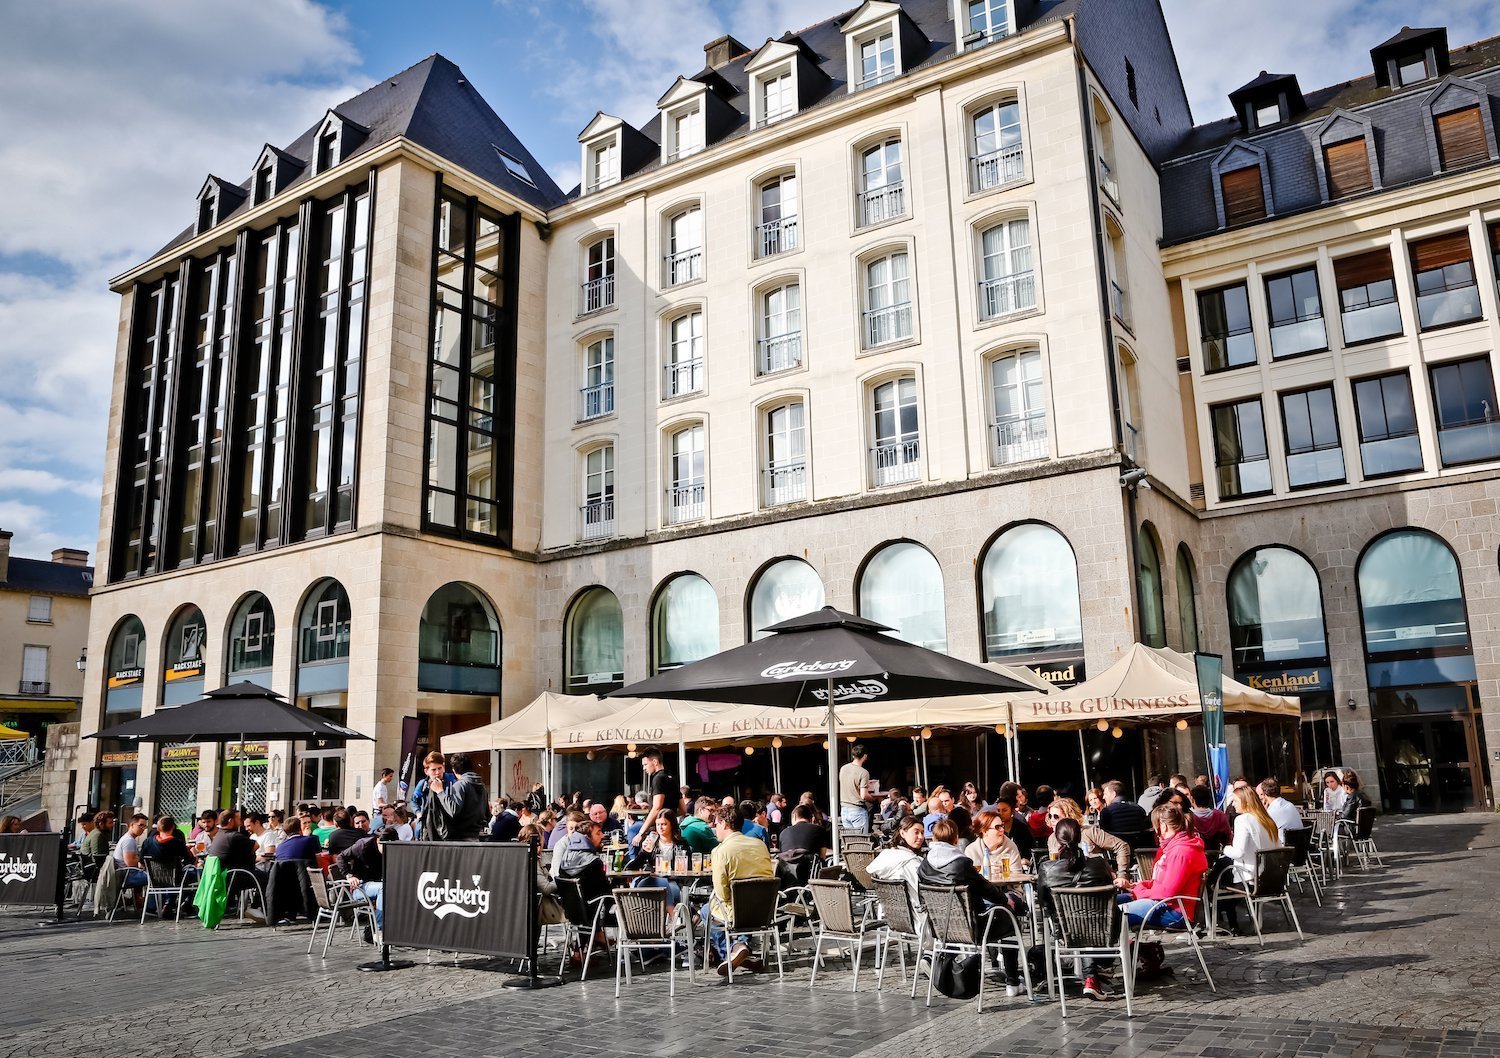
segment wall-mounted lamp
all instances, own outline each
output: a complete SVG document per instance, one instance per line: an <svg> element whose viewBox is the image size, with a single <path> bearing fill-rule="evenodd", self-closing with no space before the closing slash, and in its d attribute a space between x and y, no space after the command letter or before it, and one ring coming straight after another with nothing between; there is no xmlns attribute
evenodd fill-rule
<svg viewBox="0 0 1500 1058"><path fill-rule="evenodd" d="M1354 710L1358 707L1356 701L1352 696L1347 699L1347 706L1350 710Z"/></svg>
<svg viewBox="0 0 1500 1058"><path fill-rule="evenodd" d="M77 670L81 673L85 672L87 667L87 648L84 646L76 662Z"/></svg>

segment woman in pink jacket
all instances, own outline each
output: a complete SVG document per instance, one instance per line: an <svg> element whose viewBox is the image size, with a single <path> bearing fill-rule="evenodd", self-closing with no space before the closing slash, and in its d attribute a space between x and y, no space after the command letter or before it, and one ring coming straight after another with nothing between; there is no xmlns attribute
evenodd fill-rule
<svg viewBox="0 0 1500 1058"><path fill-rule="evenodd" d="M1185 905L1189 915L1194 915L1203 877L1208 867L1202 839L1188 833L1181 809L1172 803L1154 807L1150 820L1158 839L1158 848L1151 880L1130 885L1123 877L1115 881L1123 891L1116 897L1131 926L1140 926L1153 905L1160 901L1175 897L1191 897ZM1150 926L1178 928L1184 925L1184 915L1176 905L1163 905L1151 914Z"/></svg>

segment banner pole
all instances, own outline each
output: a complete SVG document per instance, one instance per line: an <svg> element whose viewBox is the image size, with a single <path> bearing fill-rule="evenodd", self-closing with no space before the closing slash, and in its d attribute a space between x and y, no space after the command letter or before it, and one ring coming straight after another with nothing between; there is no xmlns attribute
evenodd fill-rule
<svg viewBox="0 0 1500 1058"><path fill-rule="evenodd" d="M826 681L827 736L828 742L827 758L829 771L828 786L830 797L830 819L832 838L832 855L835 863L842 863L840 834L842 814L839 798L838 761L839 757L835 709L833 676L829 675Z"/></svg>
<svg viewBox="0 0 1500 1058"><path fill-rule="evenodd" d="M60 834L57 870L56 893L56 920L59 924L63 922L65 910L66 872L66 858L68 839L68 829L63 829Z"/></svg>

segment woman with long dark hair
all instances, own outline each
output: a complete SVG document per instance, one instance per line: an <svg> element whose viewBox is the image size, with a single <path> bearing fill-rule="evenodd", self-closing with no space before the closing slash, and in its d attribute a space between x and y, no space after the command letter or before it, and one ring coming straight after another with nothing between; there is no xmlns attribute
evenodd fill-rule
<svg viewBox="0 0 1500 1058"><path fill-rule="evenodd" d="M1055 821L1051 840L1054 850L1054 858L1039 861L1037 872L1039 900L1044 913L1055 919L1056 913L1050 890L1055 887L1087 887L1112 885L1113 875L1108 860L1101 856L1087 854L1083 848L1083 824L1070 816L1065 815ZM1105 999L1107 993L1100 982L1095 961L1085 960L1082 967L1084 996L1096 1000Z"/></svg>

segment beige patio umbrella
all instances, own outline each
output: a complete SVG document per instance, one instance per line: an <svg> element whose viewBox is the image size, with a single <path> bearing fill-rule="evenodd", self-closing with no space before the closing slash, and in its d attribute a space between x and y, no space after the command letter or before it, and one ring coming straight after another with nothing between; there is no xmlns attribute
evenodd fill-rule
<svg viewBox="0 0 1500 1058"><path fill-rule="evenodd" d="M443 753L541 749L545 759L545 785L551 796L556 794L551 757L552 742L551 733L554 728L580 723L618 711L621 703L601 699L594 695L564 695L545 691L529 704L511 715L488 725L453 733L441 739Z"/></svg>

